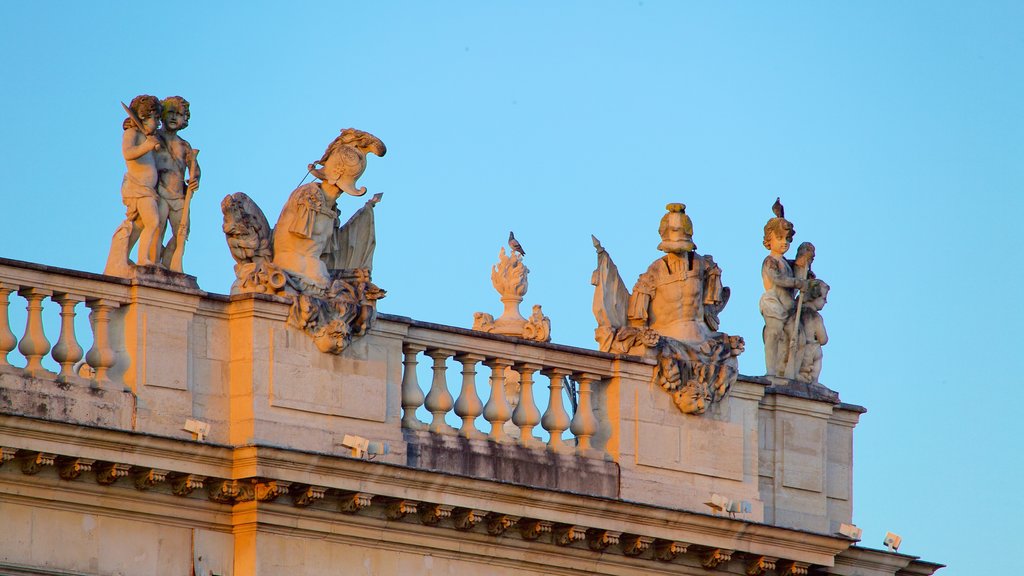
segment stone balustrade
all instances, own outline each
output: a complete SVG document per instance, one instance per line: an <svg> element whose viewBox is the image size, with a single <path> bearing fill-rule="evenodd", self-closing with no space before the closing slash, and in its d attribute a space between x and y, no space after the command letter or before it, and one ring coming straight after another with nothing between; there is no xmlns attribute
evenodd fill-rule
<svg viewBox="0 0 1024 576"><path fill-rule="evenodd" d="M68 383L83 375L96 386L110 386L109 372L118 359L112 344L110 322L112 312L128 301L129 281L119 281L103 276L15 261L0 258L0 367L14 368L8 356L16 349L26 360L22 369L27 375L42 378L53 378L62 383ZM21 296L27 303L25 327L19 339L10 324L10 309L13 295ZM86 353L76 334L75 319L82 310L79 303L88 309L91 334L91 347ZM49 324L44 320L43 303L47 298L60 306L59 324ZM43 359L49 354L59 367L59 372L55 373L43 367ZM83 359L86 367L75 372ZM55 333L58 338L51 348L51 339Z"/></svg>
<svg viewBox="0 0 1024 576"><path fill-rule="evenodd" d="M474 439L486 439L499 444L511 444L563 454L575 453L582 456L601 458L605 455L604 414L595 407L594 396L604 394L602 383L613 375L611 355L595 352L591 355L580 355L581 349L541 343L444 326L415 322L403 342L402 425L407 429ZM432 359L433 376L425 394L416 372L421 360ZM450 367L461 369L462 380L457 399L450 392L447 373ZM571 417L567 405L569 381L575 382L577 400ZM541 414L535 390L539 375L548 392L540 391L545 409ZM451 427L444 419L452 411L463 422L459 428ZM420 421L415 414L421 406L431 415L429 423ZM480 416L490 424L486 434L476 426ZM478 377L480 364L491 371L486 381ZM546 442L534 433L540 428L546 432ZM562 438L567 431L572 435L568 438Z"/></svg>

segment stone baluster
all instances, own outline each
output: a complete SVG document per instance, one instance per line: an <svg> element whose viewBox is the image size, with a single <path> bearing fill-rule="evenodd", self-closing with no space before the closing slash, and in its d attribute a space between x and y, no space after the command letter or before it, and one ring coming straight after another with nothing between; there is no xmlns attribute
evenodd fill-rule
<svg viewBox="0 0 1024 576"><path fill-rule="evenodd" d="M555 368L551 368L541 372L549 378L549 402L548 407L543 416L541 423L545 430L549 431L550 437L548 443L548 449L554 452L564 452L571 451L571 447L565 444L562 438L562 434L570 425L569 417L564 407L563 398L563 378L571 372Z"/></svg>
<svg viewBox="0 0 1024 576"><path fill-rule="evenodd" d="M490 382L490 394L484 409L483 416L491 425L490 440L500 443L508 442L509 438L504 431L504 424L510 419L511 415L505 393L505 370L512 365L511 361L499 358L491 358L484 363L491 369Z"/></svg>
<svg viewBox="0 0 1024 576"><path fill-rule="evenodd" d="M427 349L426 354L434 359L433 368L433 375L431 387L425 398L425 407L432 415L432 419L428 429L432 432L446 434L455 434L455 430L445 422L445 416L453 407L454 400L448 389L446 376L447 368L446 359L454 355L454 351L443 349Z"/></svg>
<svg viewBox="0 0 1024 576"><path fill-rule="evenodd" d="M425 349L425 347L406 343L403 347L404 358L403 362L404 368L402 382L402 392L401 397L403 412L402 427L414 430L425 430L428 426L416 418L415 412L424 401L424 395L419 386L416 370L418 362L417 354Z"/></svg>
<svg viewBox="0 0 1024 576"><path fill-rule="evenodd" d="M112 300L99 298L86 300L86 306L92 310L89 317L93 332L93 345L86 354L86 360L89 366L95 370L94 380L98 383L105 383L110 382L108 370L115 365L117 358L116 354L110 343L109 321L111 312L121 305L117 302Z"/></svg>
<svg viewBox="0 0 1024 576"><path fill-rule="evenodd" d="M39 375L49 373L42 365L41 360L50 351L50 343L45 336L42 321L42 300L52 295L52 291L38 288L26 287L17 292L28 301L27 308L28 313L25 332L18 346L18 350L24 355L27 361L25 371L32 375Z"/></svg>
<svg viewBox="0 0 1024 576"><path fill-rule="evenodd" d="M9 311L9 297L10 293L18 289L18 286L5 283L0 283L0 366L10 366L8 359L8 355L17 345L17 339L14 333L10 330L8 311Z"/></svg>
<svg viewBox="0 0 1024 576"><path fill-rule="evenodd" d="M85 301L85 297L66 293L58 293L50 298L61 306L61 331L57 342L51 351L51 356L61 366L58 380L64 382L68 381L70 377L74 375L73 367L83 356L84 352L76 337L74 322L76 314L75 309L77 304Z"/></svg>
<svg viewBox="0 0 1024 576"><path fill-rule="evenodd" d="M576 450L578 454L585 454L591 451L591 439L598 430L598 423L593 413L591 394L593 382L600 380L599 376L587 373L578 373L574 376L578 384L578 399L577 408L571 423L570 430L577 438L577 445Z"/></svg>
<svg viewBox="0 0 1024 576"><path fill-rule="evenodd" d="M475 425L476 418L480 416L483 409L483 405L476 390L476 364L485 359L483 356L466 353L456 355L455 359L463 365L462 376L462 387L458 398L454 406L455 413L462 419L463 423L459 431L460 435L467 438L481 438L485 436L477 429Z"/></svg>
<svg viewBox="0 0 1024 576"><path fill-rule="evenodd" d="M536 364L526 363L517 363L514 368L520 373L520 391L519 400L512 417L513 422L520 430L520 444L527 447L537 446L541 442L533 436L533 428L539 423L541 415L536 405L533 393L533 374L542 367Z"/></svg>

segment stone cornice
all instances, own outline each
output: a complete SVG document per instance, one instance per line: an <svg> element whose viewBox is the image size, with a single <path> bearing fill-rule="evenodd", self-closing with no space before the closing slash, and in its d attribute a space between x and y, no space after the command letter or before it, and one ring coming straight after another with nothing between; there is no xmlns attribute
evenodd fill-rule
<svg viewBox="0 0 1024 576"><path fill-rule="evenodd" d="M648 544L641 552L660 541L677 543L680 551L692 543L691 555L714 549L786 559L797 563L831 566L835 555L849 547L849 540L731 519L614 500L499 483L343 457L258 446L230 447L8 416L0 418L0 446L16 449L18 456L28 451L47 452L53 463L81 457L98 462L93 471L72 480L60 480L52 470L31 477L8 463L0 472L7 482L14 476L20 484L64 482L70 494L122 488L134 498L195 499L198 493L239 513L243 505L280 507L280 513L294 514L301 510L340 509L347 494L360 493L362 505L349 512L380 515L396 501L409 502L403 509L421 508L427 512L403 514L393 519L427 524L459 534L454 523L470 509L477 516L505 515L513 524L525 518L561 526L559 534L581 535L560 540L563 546L588 549L587 532L605 534L601 542L627 559L623 543L633 550L640 541ZM129 475L143 474L153 468L164 481L139 484ZM289 494L293 487L298 495L312 488L312 500L296 500ZM186 490L177 490L182 480L193 478L198 483ZM647 551L636 558L652 560L654 552ZM468 529L484 531L486 520ZM109 472L116 469L127 473L111 478ZM550 541L551 534L537 541Z"/></svg>

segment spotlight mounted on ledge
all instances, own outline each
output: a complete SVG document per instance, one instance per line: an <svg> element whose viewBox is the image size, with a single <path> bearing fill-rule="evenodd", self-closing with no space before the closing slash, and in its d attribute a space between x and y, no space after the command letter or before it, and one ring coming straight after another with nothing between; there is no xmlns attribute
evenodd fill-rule
<svg viewBox="0 0 1024 576"><path fill-rule="evenodd" d="M898 551L902 541L902 539L899 535L889 532L887 532L883 541L883 545L887 547L890 552L894 552Z"/></svg>
<svg viewBox="0 0 1024 576"><path fill-rule="evenodd" d="M752 506L750 502L742 500L737 501L731 500L716 493L711 496L709 501L705 502L705 505L712 509L713 513L726 512L733 518L737 513L742 514L749 514L752 510Z"/></svg>
<svg viewBox="0 0 1024 576"><path fill-rule="evenodd" d="M345 434L341 442L341 445L351 450L351 456L355 458L367 458L371 460L379 455L384 455L389 453L389 447L386 441L371 441L361 436Z"/></svg>
<svg viewBox="0 0 1024 576"><path fill-rule="evenodd" d="M862 534L863 530L852 524L841 523L837 532L837 534L841 535L854 540L859 541L862 539Z"/></svg>
<svg viewBox="0 0 1024 576"><path fill-rule="evenodd" d="M194 440L202 442L209 433L210 429L210 424L190 418L186 420L186 421L182 429L189 432L194 435Z"/></svg>

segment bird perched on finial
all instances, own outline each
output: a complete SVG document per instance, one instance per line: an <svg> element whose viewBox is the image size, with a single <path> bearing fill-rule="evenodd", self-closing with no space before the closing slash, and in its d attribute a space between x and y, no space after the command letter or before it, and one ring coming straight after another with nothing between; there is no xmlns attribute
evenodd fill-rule
<svg viewBox="0 0 1024 576"><path fill-rule="evenodd" d="M784 208L780 200L780 197L778 197L772 207L773 213L779 218L784 218Z"/></svg>
<svg viewBox="0 0 1024 576"><path fill-rule="evenodd" d="M509 247L514 251L524 256L525 256L525 251L520 243L514 236L513 232L510 231L508 242Z"/></svg>

